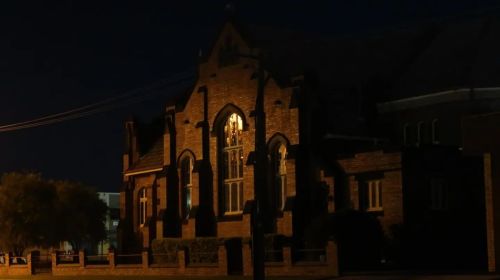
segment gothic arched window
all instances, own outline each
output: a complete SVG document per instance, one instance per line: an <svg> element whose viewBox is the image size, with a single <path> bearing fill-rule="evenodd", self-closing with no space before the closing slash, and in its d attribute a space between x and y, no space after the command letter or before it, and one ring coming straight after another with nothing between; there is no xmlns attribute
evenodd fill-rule
<svg viewBox="0 0 500 280"><path fill-rule="evenodd" d="M147 211L147 195L146 188L143 188L139 190L139 222L140 226L143 226L144 225L146 221Z"/></svg>
<svg viewBox="0 0 500 280"><path fill-rule="evenodd" d="M184 157L181 161L181 214L183 218L188 218L192 203L192 180L193 162L193 158L189 155Z"/></svg>
<svg viewBox="0 0 500 280"><path fill-rule="evenodd" d="M242 139L243 123L241 116L233 112L227 119L223 128L221 153L222 151L222 167L224 199L224 214L234 214L241 213L243 209L243 143Z"/></svg>
<svg viewBox="0 0 500 280"><path fill-rule="evenodd" d="M273 158L274 162L273 166L274 168L274 179L275 184L274 185L276 197L276 209L282 211L284 208L286 200L286 192L287 176L286 163L287 149L285 143L280 143L275 147L274 152Z"/></svg>

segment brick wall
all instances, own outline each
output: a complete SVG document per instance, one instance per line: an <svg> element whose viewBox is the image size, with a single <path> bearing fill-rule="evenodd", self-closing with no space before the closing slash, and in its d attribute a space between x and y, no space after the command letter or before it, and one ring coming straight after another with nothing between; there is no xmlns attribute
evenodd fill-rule
<svg viewBox="0 0 500 280"><path fill-rule="evenodd" d="M32 269L31 254L28 254L26 258L27 262L26 264L15 264L11 263L11 259L10 255L7 253L3 255L4 261L3 265L0 262L0 276L22 276L31 275L33 271Z"/></svg>
<svg viewBox="0 0 500 280"><path fill-rule="evenodd" d="M402 186L401 163L401 153L385 153L382 151L372 151L374 152L360 153L355 155L354 157L342 159L338 161L344 170L348 177L348 181L350 194L351 208L359 210L363 210L360 204L360 195L364 195L360 190L361 186L367 181L372 180L379 180L382 188L382 198L383 210L379 211L375 213L386 233L390 233L389 227L394 224L399 224L403 222L403 205Z"/></svg>
<svg viewBox="0 0 500 280"><path fill-rule="evenodd" d="M209 58L206 62L200 65L199 78L183 110L176 113L177 147L177 156L188 150L192 152L196 160L201 160L203 156L202 145L202 129L199 124L204 118L204 94L197 91L199 87L206 86L208 94L208 118L211 132L209 141L210 151L210 159L213 171L213 208L216 216L221 216L219 205L219 165L218 158L219 149L218 145L216 121L220 113L229 103L240 109L245 126L242 136L243 142L244 163L248 162L248 157L255 149L255 128L252 113L255 107L257 88L257 79L250 79L256 68L256 60L242 58L238 64L221 68L218 67L217 56ZM290 109L291 89L281 89L271 77L265 88L265 109L267 121L266 134L267 141L277 133L284 135L292 145L298 143L299 136L298 125L298 109L294 108ZM248 236L250 231L248 223L243 221L221 221L217 227L219 236ZM244 202L254 199L254 169L252 165L244 164L243 169L244 184L243 191L243 198ZM242 53L247 53L251 51L236 31L229 24L213 47L216 51L225 41L226 35L231 35L234 42L238 44ZM287 193L290 197L295 195L295 164L292 158L288 164ZM199 191L196 184L193 189L193 205L196 206L199 202Z"/></svg>
<svg viewBox="0 0 500 280"><path fill-rule="evenodd" d="M224 276L228 274L227 265L227 253L224 245L218 246L218 262L213 264L189 265L186 261L184 250L177 251L177 255L178 262L171 264L153 264L149 263L150 256L147 251L142 252L138 262L134 264L122 264L116 263L117 255L111 251L108 255L109 264L93 265L85 264L85 255L83 251L79 252L77 262L69 264L57 263L58 255L52 254L52 275L57 276L107 275L122 276L156 276L160 275L167 276L215 276L219 275ZM290 247L284 247L283 252L283 262L275 263L266 263L266 275L271 276L293 275L298 276L312 275L321 276L338 276L337 246L333 241L329 241L326 251L325 260L317 262L297 263L292 262L292 251ZM252 268L251 251L249 243L242 243L243 265L243 274L248 276L252 274ZM7 271L4 275L22 275L14 273L22 270L3 269L0 265L0 273Z"/></svg>
<svg viewBox="0 0 500 280"><path fill-rule="evenodd" d="M292 248L287 246L283 247L283 262L265 263L265 272L266 276L312 276L310 275L319 276L339 276L337 246L334 241L329 241L326 250L325 260L316 262L293 262L292 257ZM242 243L243 259L243 275L248 276L253 275L251 253L251 249L248 243Z"/></svg>
<svg viewBox="0 0 500 280"><path fill-rule="evenodd" d="M255 108L257 88L257 80L250 77L256 70L256 61L252 59L241 58L238 64L219 68L216 54L200 65L199 77L183 109L175 112L176 147L175 148L176 158L188 151L193 154L195 161L203 160L202 143L202 128L199 124L204 120L204 93L199 93L198 89L202 86L207 87L208 113L208 119L211 133L209 141L210 157L213 173L213 209L216 216L221 216L219 204L219 153L217 129L215 122L221 111L230 104L239 110L245 123L245 128L242 136L243 140L244 164L249 160L248 156L255 150L255 128L252 114ZM291 88L280 88L272 77L266 84L264 102L267 121L266 134L266 139L269 140L278 133L286 138L292 146L299 143L298 108L290 108L292 93ZM243 217L241 221L221 221L217 227L220 231L219 236L248 236L250 231L248 218ZM225 27L213 49L218 50L225 42L226 36L230 35L242 53L251 53L245 42L230 24ZM254 169L252 163L243 165L243 175L244 179L243 194L244 203L254 199ZM291 158L287 164L287 196L295 196L295 160ZM196 207L200 205L199 188L200 184L199 174L193 173L192 207ZM164 165L170 165L171 142L171 135L167 131L164 135ZM195 234L193 226L196 222L194 217L182 225L182 235L189 239ZM161 184L157 191L160 202L157 212L166 209L166 186ZM137 176L135 183L136 190L145 184L149 184L153 175ZM288 235L291 227L288 223L278 228ZM137 227L137 217L138 210L132 211L134 227ZM136 201L137 195L135 190L132 199ZM152 212L151 203L148 207L148 214ZM168 107L166 111L175 110L175 107ZM128 155L124 155L124 161L128 161ZM129 143L135 145L133 139ZM133 208L138 206L133 202Z"/></svg>

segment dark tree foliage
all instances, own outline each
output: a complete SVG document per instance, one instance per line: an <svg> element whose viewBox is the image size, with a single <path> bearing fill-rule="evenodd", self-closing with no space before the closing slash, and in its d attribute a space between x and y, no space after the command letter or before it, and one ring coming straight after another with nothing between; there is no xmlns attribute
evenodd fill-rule
<svg viewBox="0 0 500 280"><path fill-rule="evenodd" d="M82 184L68 181L56 181L52 183L55 185L58 198L57 208L57 213L60 223L58 230L58 236L61 241L68 241L74 250L79 250L83 243L90 244L94 244L104 239L106 235L103 221L104 221L107 208L104 202L99 199L95 190Z"/></svg>
<svg viewBox="0 0 500 280"><path fill-rule="evenodd" d="M375 269L380 267L380 262L383 257L384 246L386 242L384 232L379 222L375 216L370 213L354 210L343 210L332 215L330 222L332 229L332 233L338 244L339 250L339 261L343 269L348 270L371 269Z"/></svg>
<svg viewBox="0 0 500 280"><path fill-rule="evenodd" d="M21 256L26 248L34 246L49 246L55 243L56 239L55 229L57 226L57 221L52 215L55 211L55 206L57 199L57 195L53 186L41 178L40 174L32 173L9 173L2 176L0 184L0 247Z"/></svg>
<svg viewBox="0 0 500 280"><path fill-rule="evenodd" d="M83 242L96 242L105 238L104 220L107 209L106 205L99 199L95 191L81 184L65 181L50 181L44 180L39 173L20 172L22 173L12 172L3 175L0 182L0 249L12 252L17 255L22 255L25 249L32 247L46 247L56 246L63 241L69 241L75 249L79 249Z"/></svg>

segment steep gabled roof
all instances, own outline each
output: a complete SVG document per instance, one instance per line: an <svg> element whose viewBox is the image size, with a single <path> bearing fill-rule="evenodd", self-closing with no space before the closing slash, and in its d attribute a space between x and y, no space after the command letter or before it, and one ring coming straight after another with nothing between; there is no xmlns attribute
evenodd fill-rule
<svg viewBox="0 0 500 280"><path fill-rule="evenodd" d="M233 20L225 23L214 42L219 41L227 25L231 25L250 48L262 50L265 54L263 64L277 83L282 86L290 86L291 79L300 75L314 78L317 96L325 122L324 126L326 131L350 135L360 135L369 121L371 114L369 106L374 106L378 102L393 100L462 87L491 87L500 85L500 56L497 51L500 47L500 25L498 17L492 14L488 17L480 18L453 19L445 22L431 21L415 26L397 28L383 31L332 38L326 38L313 33L288 29L248 25L244 25ZM177 108L183 108L192 90L178 97ZM215 42L207 56L216 55Z"/></svg>
<svg viewBox="0 0 500 280"><path fill-rule="evenodd" d="M145 171L146 170L162 168L163 166L163 137L159 137L148 151L144 155L139 158L137 162L130 167L126 172L128 173L133 172Z"/></svg>
<svg viewBox="0 0 500 280"><path fill-rule="evenodd" d="M393 99L398 99L460 88L479 87L488 87L500 85L500 55L498 51L500 47L500 26L498 17L491 16L483 18L470 19L440 24L439 31L427 48L423 49L418 57L413 62L402 76L395 82L392 93Z"/></svg>
<svg viewBox="0 0 500 280"><path fill-rule="evenodd" d="M152 120L149 124L137 122L137 147L140 157L135 163L130 166L126 173L134 172L138 172L146 170L162 168L163 166L163 153L164 149L163 144L163 136L165 129L164 116L162 115Z"/></svg>

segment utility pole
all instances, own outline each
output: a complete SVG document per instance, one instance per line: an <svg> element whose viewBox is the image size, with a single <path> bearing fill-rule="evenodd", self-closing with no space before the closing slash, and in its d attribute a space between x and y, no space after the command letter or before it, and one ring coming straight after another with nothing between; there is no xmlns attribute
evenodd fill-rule
<svg viewBox="0 0 500 280"><path fill-rule="evenodd" d="M198 91L199 93L203 94L203 120L201 124L202 130L202 153L203 157L199 171L200 177L200 191L199 210L197 216L195 228L197 233L200 233L201 236L215 236L215 216L213 208L213 172L210 160L209 129L210 131L208 116L208 90L206 86L201 86Z"/></svg>
<svg viewBox="0 0 500 280"><path fill-rule="evenodd" d="M266 138L266 118L264 106L264 90L269 77L265 75L265 71L263 67L263 54L261 49L258 56L238 53L236 55L240 57L252 59L257 61L257 71L256 75L257 81L257 96L255 106L255 149L254 172L254 206L252 210L252 246L253 280L264 280L265 276L264 257L265 257L264 246L264 219L263 212L264 192L267 188L268 178L267 179L268 166Z"/></svg>
<svg viewBox="0 0 500 280"><path fill-rule="evenodd" d="M253 280L265 280L264 256L264 248L263 203L264 201L263 196L264 192L267 188L267 173L268 167L266 137L266 118L264 106L264 90L267 80L263 66L263 57L261 52L257 59L257 95L255 107L255 151L254 180L254 187L255 205L253 209L253 230L252 235L253 269Z"/></svg>

